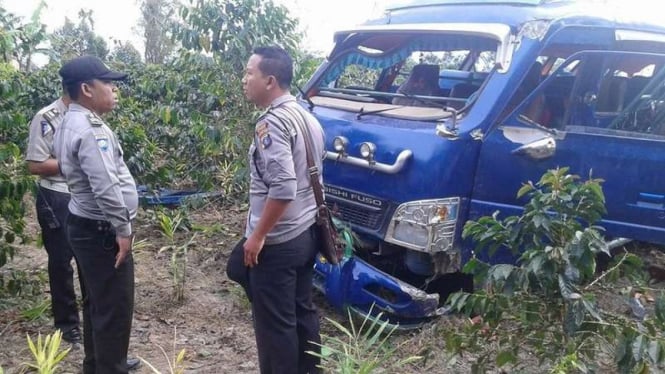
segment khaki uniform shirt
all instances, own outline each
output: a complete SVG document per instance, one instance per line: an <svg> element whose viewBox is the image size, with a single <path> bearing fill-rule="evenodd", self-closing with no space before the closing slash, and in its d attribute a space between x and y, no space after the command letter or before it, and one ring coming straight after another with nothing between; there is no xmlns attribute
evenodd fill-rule
<svg viewBox="0 0 665 374"><path fill-rule="evenodd" d="M308 112L298 104L293 96L286 95L276 99L255 126L255 136L249 150L250 180L249 196L250 206L245 236L249 237L258 223L268 198L291 201L286 211L268 234L265 243L269 245L283 243L296 237L306 230L314 223L317 210L308 170L304 137L295 121L303 122L309 129L312 139L313 153L312 157L321 174L324 151L324 134L319 122Z"/></svg>
<svg viewBox="0 0 665 374"><path fill-rule="evenodd" d="M129 237L132 233L131 221L136 215L138 204L138 195L135 182L123 159L123 151L114 133L98 116L79 104L72 103L54 140L54 153L60 164L60 168L67 181L71 194L69 209L71 213L85 218L109 221L119 235Z"/></svg>
<svg viewBox="0 0 665 374"><path fill-rule="evenodd" d="M58 99L49 105L41 109L33 118L30 124L28 142L26 156L26 161L43 162L53 157L53 140L55 132L59 129L67 109L62 99ZM69 192L64 176L58 174L51 176L40 176L39 181L40 185L46 188L60 192L67 193Z"/></svg>

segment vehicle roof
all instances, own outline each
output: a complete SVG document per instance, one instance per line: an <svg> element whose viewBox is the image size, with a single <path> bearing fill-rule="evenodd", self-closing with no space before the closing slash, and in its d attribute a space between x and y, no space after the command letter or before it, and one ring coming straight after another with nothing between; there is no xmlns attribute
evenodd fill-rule
<svg viewBox="0 0 665 374"><path fill-rule="evenodd" d="M516 28L526 22L536 20L565 20L566 24L591 25L606 27L665 33L665 17L651 7L641 6L633 1L593 0L486 0L412 0L403 5L393 6L388 9L385 16L366 22L364 25L434 23L501 23Z"/></svg>

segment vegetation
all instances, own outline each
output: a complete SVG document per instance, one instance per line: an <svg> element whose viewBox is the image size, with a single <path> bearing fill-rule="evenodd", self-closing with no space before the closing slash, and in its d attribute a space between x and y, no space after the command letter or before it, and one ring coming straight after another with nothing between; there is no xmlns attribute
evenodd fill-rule
<svg viewBox="0 0 665 374"><path fill-rule="evenodd" d="M65 61L81 55L93 55L98 57L103 60L108 56L109 52L108 46L104 39L96 34L94 30L94 22L92 17L93 13L82 9L78 14L78 24L66 18L63 26L55 31L50 37L51 50L51 54L54 60Z"/></svg>
<svg viewBox="0 0 665 374"><path fill-rule="evenodd" d="M30 363L26 363L26 366L33 369L39 374L54 374L60 362L66 357L70 350L70 348L64 350L60 350L60 347L62 339L62 333L58 330L51 335L47 335L43 341L40 333L35 344L28 334L27 339L28 345L33 356L34 362Z"/></svg>
<svg viewBox="0 0 665 374"><path fill-rule="evenodd" d="M185 370L185 363L186 349L181 349L180 351L176 351L176 331L174 328L173 351L173 358L171 359L162 346L158 346L164 357L167 362L169 370L165 373L174 374L184 374ZM158 370L154 365L142 358L140 359L148 366L152 373L157 374L162 374L162 371Z"/></svg>
<svg viewBox="0 0 665 374"><path fill-rule="evenodd" d="M398 372L405 365L421 360L420 356L411 356L404 359L392 360L402 344L392 344L390 338L395 332L398 326L390 325L388 321L382 319L382 313L377 314L376 318L370 317L371 311L363 319L360 326L356 326L354 319L349 308L348 313L349 328L330 318L325 319L341 334L337 336L322 336L321 352L307 352L321 359L321 367L327 372L345 374L366 374L378 372L391 373Z"/></svg>
<svg viewBox="0 0 665 374"><path fill-rule="evenodd" d="M181 245L177 244L176 232L181 229L186 230L186 210L182 209L172 212L162 209L155 211L159 227L163 235L167 238L168 244L158 250L160 253L165 252L171 252L170 270L172 275L174 292L174 300L177 302L182 302L185 296L185 288L187 276L187 256L189 248L194 242L196 234L192 235L191 238Z"/></svg>
<svg viewBox="0 0 665 374"><path fill-rule="evenodd" d="M620 373L659 371L663 369L665 357L665 302L662 297L655 301L655 313L648 319L643 309L633 308L633 315L629 317L615 311L603 309L595 298L594 289L602 282L616 280L619 275L638 278L643 274L640 261L636 256L626 253L605 273L597 275L597 255L610 253L600 227L594 226L604 212L604 198L599 180L593 178L583 182L563 169L549 170L536 184L528 183L518 193L518 197L529 196L522 215L500 219L497 214L466 223L463 236L476 242L479 250L488 250L490 255L508 249L518 256L517 265L500 264L491 266L476 257L467 263L464 270L474 275L476 284L482 286L474 294L458 293L450 296L449 303L452 308L469 316L477 315L476 323L463 329L446 333L446 349L454 355L472 351L475 356L474 372L483 372L492 365L503 367L509 365L516 370L525 370L523 358L530 354L555 373L579 372L588 373L604 371L601 362L613 362ZM634 295L632 302L641 306L638 295Z"/></svg>

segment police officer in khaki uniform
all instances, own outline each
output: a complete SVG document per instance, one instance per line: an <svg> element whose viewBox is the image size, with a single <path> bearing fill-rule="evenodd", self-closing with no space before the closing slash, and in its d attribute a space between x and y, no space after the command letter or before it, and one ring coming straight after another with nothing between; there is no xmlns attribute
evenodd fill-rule
<svg viewBox="0 0 665 374"><path fill-rule="evenodd" d="M66 94L41 110L33 117L30 125L26 159L29 171L34 174L39 176L36 209L38 221L41 228L43 243L48 255L48 269L52 311L54 319L54 326L61 331L64 340L71 343L80 343L81 339L78 310L74 286L72 261L74 257L67 240L65 227L70 197L68 188L64 178L59 171L57 160L53 156L53 141L54 133L59 129L70 102L69 98Z"/></svg>
<svg viewBox="0 0 665 374"><path fill-rule="evenodd" d="M318 315L312 301L312 283L314 259L318 251L315 227L316 204L308 170L304 136L298 124L309 127L316 165L321 170L324 151L322 128L316 119L299 105L289 91L293 75L292 59L284 50L278 47L255 48L247 64L243 82L245 94L250 101L267 110L256 125L254 139L249 152L251 169L250 194L250 207L244 241L244 265L249 267L249 285L261 374L319 373L317 358L305 352L321 349L315 343L320 342Z"/></svg>
<svg viewBox="0 0 665 374"><path fill-rule="evenodd" d="M133 314L134 294L134 266L131 252L133 236L131 223L137 212L138 196L134 180L123 159L123 152L115 134L99 116L114 109L117 102L115 81L126 79L126 74L112 71L95 56L82 56L67 62L59 71L72 102L54 141L54 152L71 193L67 230L72 249L80 267L84 281L86 297L83 304L85 358L83 364L83 373L88 374L127 373L128 369L126 362Z"/></svg>

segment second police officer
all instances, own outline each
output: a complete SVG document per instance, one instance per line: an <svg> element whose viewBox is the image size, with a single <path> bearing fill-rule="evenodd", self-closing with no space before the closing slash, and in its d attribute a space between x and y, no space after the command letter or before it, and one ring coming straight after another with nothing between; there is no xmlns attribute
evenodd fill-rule
<svg viewBox="0 0 665 374"><path fill-rule="evenodd" d="M34 116L30 124L26 158L28 168L31 173L39 176L36 204L37 217L41 230L43 243L48 255L48 271L52 310L55 328L61 331L63 340L73 344L80 343L81 339L79 324L79 316L74 285L74 271L72 265L73 254L67 240L65 226L68 213L69 191L64 178L60 173L57 160L52 156L53 140L54 134L60 127L70 101L69 97L65 93L54 102L43 108Z"/></svg>
<svg viewBox="0 0 665 374"><path fill-rule="evenodd" d="M64 64L59 72L72 102L54 141L54 153L71 192L67 230L72 249L81 269L86 294L83 307L85 357L83 363L84 374L128 373L127 355L133 314L134 296L134 266L131 252L133 239L132 222L138 207L138 196L134 180L123 159L123 152L115 134L99 116L111 111L117 104L117 88L114 82L125 79L127 74L111 71L99 58L92 56L82 56L71 60Z"/></svg>

